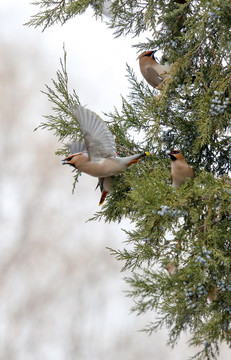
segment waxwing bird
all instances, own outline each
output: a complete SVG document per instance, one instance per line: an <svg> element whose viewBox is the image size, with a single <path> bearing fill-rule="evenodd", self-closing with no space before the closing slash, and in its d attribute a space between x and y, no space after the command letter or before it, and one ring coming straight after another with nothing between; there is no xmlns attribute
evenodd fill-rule
<svg viewBox="0 0 231 360"><path fill-rule="evenodd" d="M171 161L171 169L172 181L172 185L174 189L178 189L180 186L184 184L187 178L191 178L192 179L194 178L194 174L193 170L191 166L189 166L184 157L178 150L172 150L169 155L170 155Z"/></svg>
<svg viewBox="0 0 231 360"><path fill-rule="evenodd" d="M170 77L169 73L172 67L168 64L162 65L157 62L154 56L154 51L147 51L145 52L144 52L138 57L139 61L140 70L142 74L145 79L152 87L157 88L166 78Z"/></svg>
<svg viewBox="0 0 231 360"><path fill-rule="evenodd" d="M96 189L99 187L101 191L101 196L100 200L99 205L102 205L106 197L107 193L111 191L113 187L113 185L114 177L110 176L111 177L99 178L98 179L98 183L96 187ZM76 142L72 143L69 147L70 153L73 154L78 153L82 153L83 156L88 156L87 149L84 141L83 140L79 140ZM74 167L76 166L73 164L69 164ZM63 164L65 164L64 161Z"/></svg>
<svg viewBox="0 0 231 360"><path fill-rule="evenodd" d="M167 270L170 275L173 274L175 274L177 270L177 268L171 260L170 262L169 262L165 265L165 269Z"/></svg>
<svg viewBox="0 0 231 360"><path fill-rule="evenodd" d="M80 171L99 178L99 183L102 193L101 201L103 201L106 196L105 192L109 192L112 187L113 179L107 179L122 172L127 169L128 166L136 162L141 158L150 154L146 152L125 157L116 157L116 146L114 137L104 121L99 116L93 112L80 106L75 106L70 110L78 122L84 139L84 141L75 143L71 146L71 154L63 160L63 164L68 164L74 167Z"/></svg>
<svg viewBox="0 0 231 360"><path fill-rule="evenodd" d="M210 289L209 291L208 298L211 302L217 299L218 291L218 289L216 285L214 284L213 284Z"/></svg>

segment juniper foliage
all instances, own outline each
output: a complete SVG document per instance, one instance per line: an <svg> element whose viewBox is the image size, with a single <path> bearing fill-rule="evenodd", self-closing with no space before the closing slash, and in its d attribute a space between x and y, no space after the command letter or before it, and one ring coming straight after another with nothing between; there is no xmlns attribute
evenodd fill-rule
<svg viewBox="0 0 231 360"><path fill-rule="evenodd" d="M145 149L150 151L151 156L116 178L114 188L108 197L100 212L96 213L93 219L103 219L107 221L119 221L126 216L134 225L134 230L127 231L127 244L123 250L110 250L117 259L123 261L123 270L131 269L131 275L126 279L130 286L130 295L134 300L133 310L139 314L155 310L158 319L147 325L145 331L150 333L164 325L169 329L169 344L174 345L183 331L187 330L191 335L190 345L201 345L200 351L195 355L196 359L215 359L219 353L219 343L224 341L231 347L231 181L230 177L231 163L230 121L230 34L231 8L229 0L194 0L190 1L166 0L133 1L114 0L111 6L111 17L109 24L116 36L130 34L137 36L148 29L151 37L144 43L137 43L136 47L140 51L152 49L161 52L160 62L168 60L172 65L171 77L166 81L161 92L151 89L144 81L138 82L132 69L128 66L128 79L131 85L131 93L123 100L122 111L115 110L109 114L111 120L108 125L116 136L119 155L124 155ZM41 126L53 130L60 140L81 136L78 125L69 112L69 104L79 102L77 94L69 94L64 58L61 71L57 71L57 81L52 80L54 89L47 87L46 95L54 105L54 115L49 115ZM33 17L28 24L45 28L58 21L63 23L72 17L85 11L88 6L92 4L96 18L101 16L104 1L64 1L41 0L36 2L43 10ZM175 148L180 149L190 164L194 166L196 176L194 181L189 180L177 191L171 187L170 168L166 150ZM132 131L145 134L139 142L135 142L131 135ZM65 147L59 153L66 153Z"/></svg>

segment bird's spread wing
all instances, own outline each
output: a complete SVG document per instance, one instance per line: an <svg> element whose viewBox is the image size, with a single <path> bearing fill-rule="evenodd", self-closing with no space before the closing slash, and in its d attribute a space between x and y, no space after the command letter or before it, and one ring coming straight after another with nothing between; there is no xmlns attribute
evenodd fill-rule
<svg viewBox="0 0 231 360"><path fill-rule="evenodd" d="M161 77L158 74L153 68L152 66L148 66L145 70L145 77L148 83L154 87L157 87L162 81Z"/></svg>
<svg viewBox="0 0 231 360"><path fill-rule="evenodd" d="M75 142L74 142L69 145L68 144L68 148L71 154L79 153L82 152L86 151L87 152L86 144L85 144L84 140L79 140Z"/></svg>
<svg viewBox="0 0 231 360"><path fill-rule="evenodd" d="M103 158L114 157L116 156L116 147L114 138L111 132L105 123L98 115L91 111L80 106L76 106L71 109L73 114L76 118L78 122L83 135L88 153L91 160L95 161L99 160Z"/></svg>

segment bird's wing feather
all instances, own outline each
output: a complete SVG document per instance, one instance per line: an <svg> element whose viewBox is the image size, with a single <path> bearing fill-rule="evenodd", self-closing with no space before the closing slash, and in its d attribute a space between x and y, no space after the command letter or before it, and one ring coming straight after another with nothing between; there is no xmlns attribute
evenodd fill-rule
<svg viewBox="0 0 231 360"><path fill-rule="evenodd" d="M158 74L153 68L152 66L148 66L145 70L145 77L148 83L154 87L157 87L162 81L161 77Z"/></svg>
<svg viewBox="0 0 231 360"><path fill-rule="evenodd" d="M87 151L86 145L84 141L85 140L76 140L78 141L71 143L72 144L68 145L68 148L71 154L79 153L85 151Z"/></svg>
<svg viewBox="0 0 231 360"><path fill-rule="evenodd" d="M91 160L95 161L99 160L103 158L114 157L116 156L116 147L114 137L104 121L96 114L93 112L80 106L76 106L71 109L73 114L76 118L78 122L83 135L88 153Z"/></svg>

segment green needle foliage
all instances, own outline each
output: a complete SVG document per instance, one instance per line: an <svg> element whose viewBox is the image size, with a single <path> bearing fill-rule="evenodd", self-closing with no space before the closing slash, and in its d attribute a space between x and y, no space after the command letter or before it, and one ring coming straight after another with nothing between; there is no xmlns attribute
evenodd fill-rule
<svg viewBox="0 0 231 360"><path fill-rule="evenodd" d="M127 232L127 244L123 250L111 250L118 260L123 261L123 270L131 269L131 276L126 279L130 286L130 296L135 299L133 310L139 314L155 310L155 320L144 329L150 333L164 325L169 329L169 342L173 347L183 330L187 330L191 335L190 345L200 345L200 351L195 355L195 359L213 359L219 354L219 343L224 341L231 346L231 181L230 100L230 38L231 8L229 0L182 0L130 1L114 0L111 7L112 16L108 23L117 37L131 33L134 37L149 29L150 37L145 43L139 43L135 46L141 51L152 49L161 53L160 62L167 60L172 65L171 76L164 84L161 91L151 89L145 81L138 82L132 69L128 66L128 79L131 85L131 93L123 99L122 111L115 110L109 115L111 120L108 125L116 137L119 156L149 149L151 155L116 178L114 188L101 210L92 218L118 222L126 216L134 225L134 230ZM53 130L60 140L72 140L81 135L77 121L70 116L70 104L79 103L77 95L68 92L68 81L64 59L61 71L57 71L57 80L53 82L53 88L47 87L46 94L54 106L54 114L47 117L41 127ZM84 12L89 5L93 6L96 17L102 15L103 1L41 1L36 2L43 10L32 18L28 25L47 27L58 21L63 23L75 15ZM170 164L166 151L174 148L180 150L195 170L195 181L189 180L176 191L171 187ZM134 141L131 135L134 131L141 134L139 142ZM65 146L59 153L67 153Z"/></svg>

